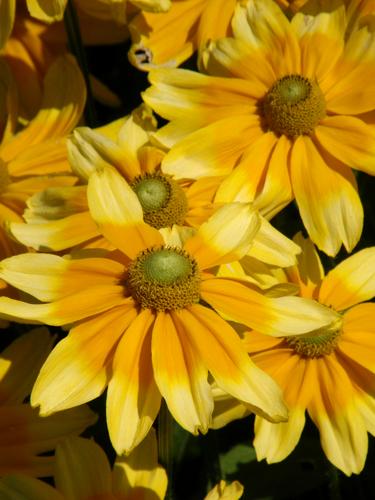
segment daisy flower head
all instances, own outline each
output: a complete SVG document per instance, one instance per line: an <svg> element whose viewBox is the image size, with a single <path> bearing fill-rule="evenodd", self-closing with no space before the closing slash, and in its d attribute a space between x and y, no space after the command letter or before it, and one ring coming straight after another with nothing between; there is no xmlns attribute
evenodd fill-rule
<svg viewBox="0 0 375 500"><path fill-rule="evenodd" d="M236 280L216 276L216 267L239 259L246 254L259 227L258 215L246 204L237 203L224 205L196 230L175 227L169 231L160 231L144 222L137 195L130 191L125 199L113 170L103 167L89 177L88 197L91 214L103 234L117 249L104 257L66 258L48 254L26 254L2 260L0 278L45 303L33 304L0 297L0 312L5 319L16 318L56 325L75 323L68 336L57 345L40 371L31 397L32 405L40 405L44 415L88 401L100 395L108 385L107 402L107 422L112 443L118 453L129 452L144 438L157 415L163 396L172 415L184 428L193 433L206 432L210 423L213 401L207 377L209 371L220 387L245 403L254 411L274 421L284 420L287 415L276 384L253 365L235 331L219 314L268 334L290 335L314 330L336 320L335 314L311 300L292 297L268 297Z"/></svg>
<svg viewBox="0 0 375 500"><path fill-rule="evenodd" d="M171 121L154 135L157 140L171 149L163 160L164 171L177 177L189 176L193 178L220 175L226 176L216 195L216 202L241 201L254 201L260 205L271 203L268 212L270 217L295 198L304 224L312 240L327 254L335 255L343 244L348 251L352 250L360 236L363 223L363 211L351 167L373 175L375 167L375 135L371 120L374 107L375 41L370 24L355 30L345 39L347 25L345 5L314 15L298 13L289 21L273 0L250 0L237 5L232 24L233 36L212 42L205 53L208 75L180 69L158 69L150 72L149 77L152 85L144 94L145 100L158 114Z"/></svg>
<svg viewBox="0 0 375 500"><path fill-rule="evenodd" d="M17 498L30 498L31 493L39 500L66 500L74 495L76 500L94 499L113 499L130 500L139 498L159 500L164 499L167 487L167 477L164 469L157 462L157 446L155 433L152 429L144 441L127 457L117 457L112 470L107 457L101 448L94 441L78 437L70 437L60 441L56 449L54 475L55 488L41 481L19 474L9 475L0 480L0 495L9 500Z"/></svg>
<svg viewBox="0 0 375 500"><path fill-rule="evenodd" d="M37 410L24 401L30 394L34 382L39 370L52 348L55 339L44 326L30 331L14 340L0 355L0 476L17 473L35 477L44 477L52 474L55 461L53 456L45 453L53 451L60 440L69 436L78 435L95 422L96 417L86 405L57 413L48 417L41 417Z"/></svg>
<svg viewBox="0 0 375 500"><path fill-rule="evenodd" d="M289 410L289 420L275 426L256 416L254 445L258 459L266 459L268 463L279 462L289 455L298 443L305 424L306 411L319 430L322 447L329 461L348 475L361 472L366 459L368 442L367 433L375 434L374 368L375 364L374 322L375 304L369 301L375 296L375 248L369 248L359 251L343 261L325 275L321 262L312 242L298 235L297 240L303 249L298 265L283 271L286 281L299 285L301 297L312 297L323 306L339 313L337 321L328 326L300 336L287 336L283 338L272 338L251 330L245 334L244 341L252 360L275 379L281 385ZM222 415L218 414L216 427L220 427L231 419L243 417L244 407L236 403L229 404L218 390L221 399Z"/></svg>

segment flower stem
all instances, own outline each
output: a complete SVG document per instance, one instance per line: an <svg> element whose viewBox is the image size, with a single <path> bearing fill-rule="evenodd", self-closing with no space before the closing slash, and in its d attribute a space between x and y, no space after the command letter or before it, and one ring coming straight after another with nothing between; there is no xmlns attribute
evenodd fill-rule
<svg viewBox="0 0 375 500"><path fill-rule="evenodd" d="M160 464L166 469L168 480L168 487L165 500L173 500L173 424L174 422L172 417L164 400L163 400L158 418L158 438L159 460Z"/></svg>

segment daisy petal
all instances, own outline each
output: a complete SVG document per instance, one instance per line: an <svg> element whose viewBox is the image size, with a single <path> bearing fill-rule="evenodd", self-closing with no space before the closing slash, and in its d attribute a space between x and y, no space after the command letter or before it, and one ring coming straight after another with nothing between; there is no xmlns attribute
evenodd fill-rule
<svg viewBox="0 0 375 500"><path fill-rule="evenodd" d="M154 228L143 222L143 211L140 203L135 193L120 174L113 168L107 167L94 172L89 179L87 196L90 210L92 216L106 238L117 248L124 252L127 256L134 258L145 248L163 244L163 240L159 232Z"/></svg>
<svg viewBox="0 0 375 500"><path fill-rule="evenodd" d="M155 322L152 339L152 359L156 383L173 416L183 428L196 435L198 431L207 432L213 408L213 401L210 388L207 379L207 369L185 337L185 332L174 323L170 314L159 312Z"/></svg>
<svg viewBox="0 0 375 500"><path fill-rule="evenodd" d="M185 243L185 249L196 259L201 270L238 260L246 254L249 250L260 226L260 219L258 213L252 208L250 204L240 203L227 204L220 208L211 216L209 220L201 225L196 234Z"/></svg>
<svg viewBox="0 0 375 500"><path fill-rule="evenodd" d="M0 2L0 49L2 49L9 37L12 31L14 22L16 7L16 0L8 0L4 2Z"/></svg>
<svg viewBox="0 0 375 500"><path fill-rule="evenodd" d="M49 23L62 20L67 1L68 0L27 0L27 6L29 11L32 16L38 19Z"/></svg>
<svg viewBox="0 0 375 500"><path fill-rule="evenodd" d="M343 261L327 274L321 285L319 296L319 301L329 306L331 306L340 311L359 303L373 298L375 294L375 247L371 247L362 250L352 255Z"/></svg>
<svg viewBox="0 0 375 500"><path fill-rule="evenodd" d="M282 297L272 298L264 296L241 283L228 279L215 278L204 280L201 285L201 295L203 299L223 315L231 320L244 324L253 329L265 334L277 337L302 334L328 325L337 320L337 313L322 305L312 300L296 297Z"/></svg>
<svg viewBox="0 0 375 500"><path fill-rule="evenodd" d="M99 396L106 388L109 376L109 371L113 355L112 351L121 336L136 315L135 309L131 305L119 307L104 313L84 322L72 329L67 337L58 343L44 364L35 383L31 397L31 405L40 407L40 412L44 415L83 404Z"/></svg>
<svg viewBox="0 0 375 500"><path fill-rule="evenodd" d="M365 172L371 175L375 175L375 133L371 127L358 118L349 116L330 116L323 119L315 129L316 136L320 144L331 154L340 161L351 167Z"/></svg>
<svg viewBox="0 0 375 500"><path fill-rule="evenodd" d="M235 331L213 311L200 305L194 305L189 308L172 312L173 320L185 333L194 349L199 355L211 373L220 388L249 405L252 411L274 421L282 421L287 417L286 409L282 401L279 389L272 379L252 363Z"/></svg>
<svg viewBox="0 0 375 500"><path fill-rule="evenodd" d="M0 482L0 494L4 499L15 500L23 498L27 498L30 500L64 500L63 495L56 490L56 489L42 481L35 478L23 475L11 474L13 475L8 475L2 478Z"/></svg>
<svg viewBox="0 0 375 500"><path fill-rule="evenodd" d="M358 241L362 230L363 218L363 209L357 191L354 177L348 168L329 158L329 165L308 136L301 136L296 140L292 150L291 165L291 179L294 193L302 219L310 237L319 248L329 255L334 256L339 250L342 243L348 251L351 251Z"/></svg>
<svg viewBox="0 0 375 500"><path fill-rule="evenodd" d="M151 357L151 330L154 320L154 315L150 310L146 309L140 313L127 330L117 348L113 364L113 376L108 386L107 405L107 420L110 437L117 454L128 453L144 439L158 414L161 400L160 394L154 379Z"/></svg>

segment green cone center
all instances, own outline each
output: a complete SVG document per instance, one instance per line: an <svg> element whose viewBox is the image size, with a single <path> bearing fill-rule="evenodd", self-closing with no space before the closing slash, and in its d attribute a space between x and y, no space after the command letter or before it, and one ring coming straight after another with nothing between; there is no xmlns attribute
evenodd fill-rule
<svg viewBox="0 0 375 500"><path fill-rule="evenodd" d="M159 311L172 310L177 310L196 303L200 301L200 274L196 261L182 249L173 247L159 247L145 250L139 254L129 267L126 282L132 296L141 307L154 309Z"/></svg>
<svg viewBox="0 0 375 500"><path fill-rule="evenodd" d="M314 129L325 115L326 109L326 103L322 92L317 82L300 75L288 75L278 79L275 83L269 90L260 104L266 127L279 135L285 135L289 137L295 137L301 135L308 135L312 133Z"/></svg>
<svg viewBox="0 0 375 500"><path fill-rule="evenodd" d="M131 186L137 195L143 210L143 217L145 222L158 229L165 227L170 227L175 224L182 225L184 221L188 208L188 202L185 193L179 184L170 177L160 173L145 174L145 175L136 177L132 183Z"/></svg>
<svg viewBox="0 0 375 500"><path fill-rule="evenodd" d="M289 346L293 348L296 353L302 356L310 358L315 358L331 354L336 348L338 344L342 329L342 321L340 317L339 319L327 327L324 327L308 334L286 337L286 341Z"/></svg>

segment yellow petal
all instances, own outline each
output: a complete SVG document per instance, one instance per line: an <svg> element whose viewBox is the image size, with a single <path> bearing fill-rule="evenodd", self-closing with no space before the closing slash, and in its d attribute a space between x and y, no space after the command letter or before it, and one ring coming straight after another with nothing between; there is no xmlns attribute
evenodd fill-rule
<svg viewBox="0 0 375 500"><path fill-rule="evenodd" d="M135 193L120 174L113 168L108 167L96 171L90 176L87 195L91 214L104 236L116 247L132 258L136 257L140 251L152 246L163 244L162 237L156 229L143 222L143 211L140 203Z"/></svg>
<svg viewBox="0 0 375 500"><path fill-rule="evenodd" d="M15 474L6 476L0 480L0 494L4 500L20 500L25 497L29 500L64 500L64 497L56 489L42 481L25 475Z"/></svg>
<svg viewBox="0 0 375 500"><path fill-rule="evenodd" d="M67 0L27 0L27 6L31 16L43 21L49 23L62 20Z"/></svg>
<svg viewBox="0 0 375 500"><path fill-rule="evenodd" d="M158 413L161 400L160 394L154 379L151 357L151 330L154 319L153 313L146 308L140 313L127 330L117 348L113 364L113 376L108 386L107 405L107 419L109 434L113 445L118 454L129 453L145 438Z"/></svg>
<svg viewBox="0 0 375 500"><path fill-rule="evenodd" d="M250 204L238 203L231 203L223 206L214 213L207 222L203 223L198 230L197 234L188 240L185 245L185 249L197 260L200 269L204 269L238 260L248 252L252 244L253 240L259 229L260 225L260 219L258 213L252 208Z"/></svg>
<svg viewBox="0 0 375 500"><path fill-rule="evenodd" d="M210 387L207 381L207 369L189 342L185 337L185 333L174 323L170 314L163 312L157 314L152 337L152 357L155 379L159 389L172 415L183 428L196 435L198 431L207 432L213 408L213 402Z"/></svg>
<svg viewBox="0 0 375 500"><path fill-rule="evenodd" d="M237 481L233 481L232 483L228 484L222 479L213 489L211 489L205 497L204 500L237 500L241 498L244 491L242 484Z"/></svg>
<svg viewBox="0 0 375 500"><path fill-rule="evenodd" d="M173 321L184 331L189 341L204 363L216 381L219 387L238 399L247 403L252 411L274 421L283 421L287 416L287 411L282 400L279 388L270 377L256 367L247 355L241 342L235 331L213 311L200 305L194 305L186 309L172 312Z"/></svg>
<svg viewBox="0 0 375 500"><path fill-rule="evenodd" d="M296 140L292 150L291 161L291 179L294 193L304 225L308 232L310 237L319 248L329 255L336 255L343 243L347 251L351 251L358 241L362 230L363 218L363 209L357 192L355 179L349 169L331 157L326 159L320 153L310 138L306 136L301 136Z"/></svg>
<svg viewBox="0 0 375 500"><path fill-rule="evenodd" d="M15 14L16 4L15 0L0 1L0 49L3 48L10 35L12 31L14 22Z"/></svg>
<svg viewBox="0 0 375 500"><path fill-rule="evenodd" d="M328 273L321 286L319 294L319 300L326 305L334 307L337 310L343 310L353 305L373 298L375 294L375 247L371 247L360 251L352 255L343 261Z"/></svg>
<svg viewBox="0 0 375 500"><path fill-rule="evenodd" d="M232 320L246 325L262 333L276 337L303 334L330 324L337 320L338 314L315 301L298 297L282 297L272 298L264 296L244 285L231 279L215 278L202 281L201 286L201 297L218 311Z"/></svg>

